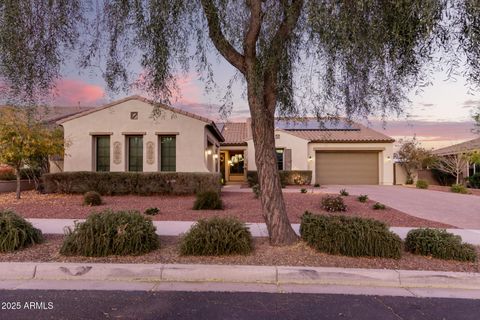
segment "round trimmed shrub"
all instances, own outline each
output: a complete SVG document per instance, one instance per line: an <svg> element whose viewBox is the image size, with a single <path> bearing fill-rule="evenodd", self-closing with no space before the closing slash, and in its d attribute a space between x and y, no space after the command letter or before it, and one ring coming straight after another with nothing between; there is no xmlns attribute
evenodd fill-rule
<svg viewBox="0 0 480 320"><path fill-rule="evenodd" d="M94 206L98 206L102 204L102 200L101 196L98 192L94 191L89 191L84 194L83 201L84 205Z"/></svg>
<svg viewBox="0 0 480 320"><path fill-rule="evenodd" d="M477 257L474 246L462 242L462 238L461 237L448 232L442 229L421 228L410 230L407 234L405 242L405 246L406 250L414 254L425 255L430 255L433 257L441 259L465 261L476 261Z"/></svg>
<svg viewBox="0 0 480 320"><path fill-rule="evenodd" d="M199 220L184 236L181 243L180 250L182 255L205 255L214 256L240 254L249 254L253 249L252 235L246 225L235 218L227 217L214 217L212 218Z"/></svg>
<svg viewBox="0 0 480 320"><path fill-rule="evenodd" d="M16 214L15 212L6 210L7 211L0 211L0 252L10 252L22 249L31 245L43 242L43 237L42 232L38 229L33 227L31 223L27 221L22 217Z"/></svg>
<svg viewBox="0 0 480 320"><path fill-rule="evenodd" d="M219 210L223 209L223 203L218 192L212 191L206 191L204 192L198 193L196 197L196 200L193 207L194 210Z"/></svg>
<svg viewBox="0 0 480 320"><path fill-rule="evenodd" d="M423 189L428 189L429 185L427 181L423 180L417 180L416 184L416 188Z"/></svg>
<svg viewBox="0 0 480 320"><path fill-rule="evenodd" d="M336 215L314 215L309 212L305 212L301 219L300 232L302 239L310 246L321 252L332 254L337 254L356 257L361 256L392 258L400 259L402 250L402 242L398 235L392 233L384 223L377 220Z"/></svg>
<svg viewBox="0 0 480 320"><path fill-rule="evenodd" d="M331 212L346 211L347 206L346 206L342 197L338 196L327 195L322 198L321 203L322 208L327 211Z"/></svg>
<svg viewBox="0 0 480 320"><path fill-rule="evenodd" d="M453 184L450 189L451 191L451 192L463 194L468 194L468 190L464 185L460 184Z"/></svg>
<svg viewBox="0 0 480 320"><path fill-rule="evenodd" d="M61 254L70 256L75 255L97 257L113 255L139 255L147 253L158 248L160 244L158 237L155 232L156 229L150 219L145 217L137 211L120 211L104 210L106 211L91 214L84 223L76 223L73 230L69 228L60 251Z"/></svg>
<svg viewBox="0 0 480 320"><path fill-rule="evenodd" d="M160 210L156 207L149 207L151 208L147 208L144 212L145 215L156 215L160 213Z"/></svg>

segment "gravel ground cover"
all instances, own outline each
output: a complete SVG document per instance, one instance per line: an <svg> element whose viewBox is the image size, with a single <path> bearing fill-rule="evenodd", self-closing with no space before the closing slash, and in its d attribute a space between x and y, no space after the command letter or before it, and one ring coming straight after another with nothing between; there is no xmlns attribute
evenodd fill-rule
<svg viewBox="0 0 480 320"><path fill-rule="evenodd" d="M225 210L192 210L193 204L195 200L195 196L150 196L146 197L138 196L103 196L104 205L92 207L82 205L82 195L44 194L39 194L34 191L22 192L22 199L16 200L13 193L0 194L0 209L10 209L27 218L85 218L92 212L106 209L121 210L137 210L141 212L150 207L156 207L160 209L160 214L152 216L152 220L167 221L192 221L217 215L224 216L234 216L245 222L265 222L262 216L260 200L254 198L253 193L237 192L223 192L222 196L225 206ZM356 216L376 219L384 222L391 226L404 227L424 227L455 228L449 225L412 216L388 207L384 210L373 210L372 207L375 202L370 200L365 203L360 203L355 196L348 196L344 198L348 210L340 214L351 216ZM291 223L299 223L301 217L306 210L316 213L329 214L321 208L321 198L326 194L314 193L303 194L299 193L284 193L289 218Z"/></svg>
<svg viewBox="0 0 480 320"><path fill-rule="evenodd" d="M75 257L68 257L62 256L58 253L63 239L62 235L46 235L46 241L42 244L36 245L14 253L0 253L0 261L17 262L78 262L101 263L171 263L194 264L228 264L251 265L270 265L336 267L359 268L423 270L470 272L480 272L479 262L467 262L449 261L414 255L405 252L400 260L379 258L356 258L332 255L317 252L301 242L291 246L279 247L270 246L267 238L258 238L254 240L255 249L253 253L248 255L237 255L221 257L195 257L181 256L178 249L179 237L160 237L161 243L161 248L145 255L139 256L128 256L124 257L116 256L97 258ZM480 247L476 248L480 255Z"/></svg>

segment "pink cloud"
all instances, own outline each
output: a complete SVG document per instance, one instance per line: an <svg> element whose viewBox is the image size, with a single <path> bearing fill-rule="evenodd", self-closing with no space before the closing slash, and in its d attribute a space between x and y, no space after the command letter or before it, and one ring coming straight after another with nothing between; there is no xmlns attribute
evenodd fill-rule
<svg viewBox="0 0 480 320"><path fill-rule="evenodd" d="M69 106L72 105L80 105L84 106L97 105L103 103L105 98L105 91L103 87L98 85L90 84L82 80L72 79L62 79L57 82L55 90L54 89L52 100L53 104Z"/></svg>

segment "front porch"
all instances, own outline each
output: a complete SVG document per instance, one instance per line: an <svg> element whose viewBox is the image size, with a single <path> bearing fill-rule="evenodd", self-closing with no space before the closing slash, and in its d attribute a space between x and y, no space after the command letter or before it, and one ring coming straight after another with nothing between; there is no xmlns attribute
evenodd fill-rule
<svg viewBox="0 0 480 320"><path fill-rule="evenodd" d="M223 149L221 147L220 156L220 170L225 183L232 184L243 184L246 180L246 174L248 169L247 162L247 152L246 148L232 147L233 148Z"/></svg>

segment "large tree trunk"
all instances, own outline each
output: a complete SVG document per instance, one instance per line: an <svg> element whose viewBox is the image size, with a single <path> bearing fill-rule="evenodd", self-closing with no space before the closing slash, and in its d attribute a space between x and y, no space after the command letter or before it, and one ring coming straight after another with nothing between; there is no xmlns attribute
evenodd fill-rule
<svg viewBox="0 0 480 320"><path fill-rule="evenodd" d="M16 199L20 199L21 197L21 178L20 169L18 168L15 169L16 175Z"/></svg>

